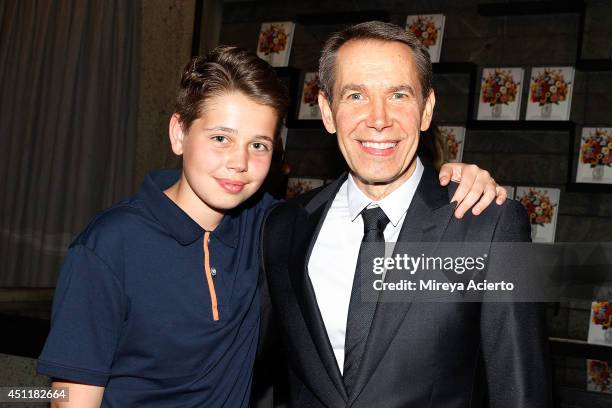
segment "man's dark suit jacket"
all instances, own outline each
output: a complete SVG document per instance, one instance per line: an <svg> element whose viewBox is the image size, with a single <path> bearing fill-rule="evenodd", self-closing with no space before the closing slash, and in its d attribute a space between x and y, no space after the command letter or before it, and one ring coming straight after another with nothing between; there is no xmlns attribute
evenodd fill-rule
<svg viewBox="0 0 612 408"><path fill-rule="evenodd" d="M346 179L345 175L331 184L279 205L270 211L264 225L262 255L268 287L263 290L264 308L266 299L271 300L277 325L289 365L289 392L292 407L351 407L376 408L481 407L483 387L487 389L489 406L497 408L549 407L549 375L543 314L541 305L530 303L378 303L354 391L348 396L318 307L307 269L309 257L324 219L339 188ZM525 211L519 203L509 200L503 206L491 205L479 217L468 213L460 220L453 216L455 205L449 202L456 185L450 188L441 187L434 169L426 167L406 216L398 241L423 242L458 241L499 242L530 241L530 228Z"/></svg>

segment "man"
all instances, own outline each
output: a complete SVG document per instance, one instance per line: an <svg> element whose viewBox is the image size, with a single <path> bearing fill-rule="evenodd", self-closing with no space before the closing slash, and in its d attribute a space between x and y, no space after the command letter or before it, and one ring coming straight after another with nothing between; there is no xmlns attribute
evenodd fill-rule
<svg viewBox="0 0 612 408"><path fill-rule="evenodd" d="M273 208L264 224L262 254L269 292L289 364L289 385L292 407L472 407L480 404L482 387L485 378L491 407L548 407L548 377L546 365L546 346L541 309L535 304L504 303L369 303L361 300L359 287L363 242L427 242L484 240L493 241L529 241L529 225L524 211L516 201L490 207L479 216L468 214L462 220L451 216L455 206L449 202L455 187L440 187L434 170L416 156L420 132L429 129L436 99L431 86L432 70L428 53L413 36L395 25L370 21L334 34L326 43L320 61L319 73L322 89L318 100L326 130L337 135L338 145L351 171L330 185Z"/></svg>

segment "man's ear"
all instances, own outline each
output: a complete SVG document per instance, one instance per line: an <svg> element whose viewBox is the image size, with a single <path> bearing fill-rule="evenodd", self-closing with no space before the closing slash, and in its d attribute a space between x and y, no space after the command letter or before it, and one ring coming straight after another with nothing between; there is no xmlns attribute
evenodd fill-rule
<svg viewBox="0 0 612 408"><path fill-rule="evenodd" d="M332 134L336 133L336 129L331 108L330 102L326 96L322 91L319 91L318 96L318 103L324 125L327 131Z"/></svg>
<svg viewBox="0 0 612 408"><path fill-rule="evenodd" d="M431 90L425 102L422 114L420 130L425 132L429 127L432 120L435 103L435 95L433 90Z"/></svg>
<svg viewBox="0 0 612 408"><path fill-rule="evenodd" d="M180 115L178 113L174 113L171 118L169 124L169 137L171 145L172 150L175 154L179 156L183 154L183 148L184 132L181 123Z"/></svg>

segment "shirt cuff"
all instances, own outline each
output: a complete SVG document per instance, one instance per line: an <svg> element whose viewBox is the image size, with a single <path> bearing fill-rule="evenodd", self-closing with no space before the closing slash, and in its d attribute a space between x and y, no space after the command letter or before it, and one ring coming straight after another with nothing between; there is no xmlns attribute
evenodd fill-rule
<svg viewBox="0 0 612 408"><path fill-rule="evenodd" d="M38 359L37 364L37 373L39 374L58 379L63 379L80 383L97 386L106 386L109 378L109 373L105 373L92 370L85 369L65 366L60 364L50 362Z"/></svg>

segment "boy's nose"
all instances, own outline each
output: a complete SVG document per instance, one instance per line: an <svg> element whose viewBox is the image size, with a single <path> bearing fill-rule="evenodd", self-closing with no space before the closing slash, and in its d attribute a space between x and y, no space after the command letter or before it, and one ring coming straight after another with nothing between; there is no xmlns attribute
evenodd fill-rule
<svg viewBox="0 0 612 408"><path fill-rule="evenodd" d="M227 168L232 170L236 172L244 172L248 170L248 153L247 149L239 148L235 148L229 155L227 159L226 166Z"/></svg>

